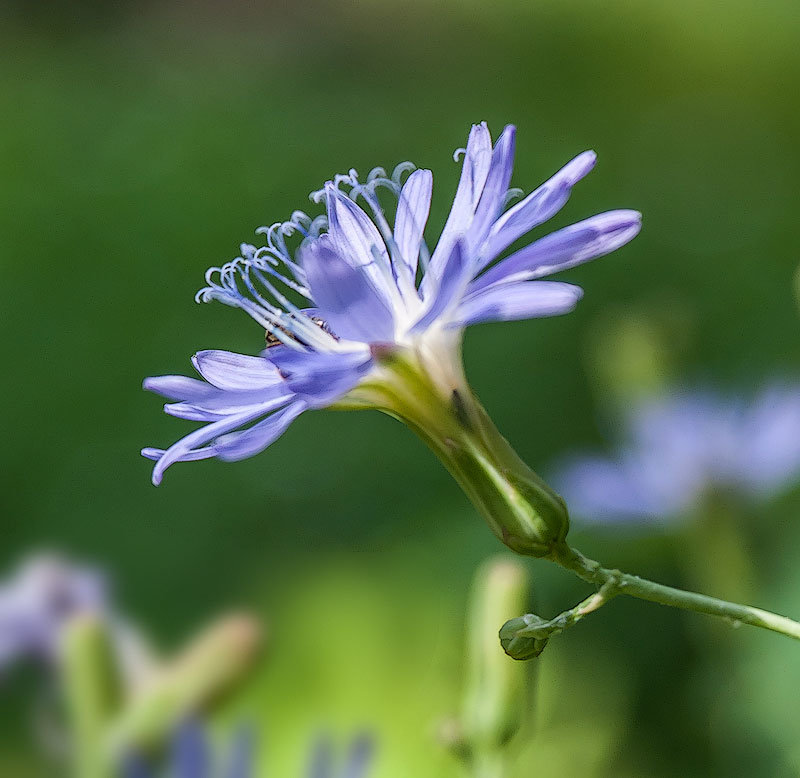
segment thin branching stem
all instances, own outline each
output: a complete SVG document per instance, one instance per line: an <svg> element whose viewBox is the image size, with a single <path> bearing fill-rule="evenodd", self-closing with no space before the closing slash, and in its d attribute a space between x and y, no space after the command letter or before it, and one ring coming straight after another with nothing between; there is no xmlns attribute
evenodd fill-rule
<svg viewBox="0 0 800 778"><path fill-rule="evenodd" d="M606 568L599 563L588 558L576 550L565 545L556 549L551 558L560 565L574 573L584 580L598 587L598 592L575 608L579 609L593 603L592 611L602 605L614 596L626 595L665 605L724 618L734 625L746 624L766 629L800 640L800 622L756 607L725 601L720 599L659 584L634 575Z"/></svg>

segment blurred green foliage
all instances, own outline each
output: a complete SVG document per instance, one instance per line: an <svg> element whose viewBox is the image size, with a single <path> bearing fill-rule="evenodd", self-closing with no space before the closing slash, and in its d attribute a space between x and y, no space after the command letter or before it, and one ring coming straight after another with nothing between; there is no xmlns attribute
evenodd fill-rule
<svg viewBox="0 0 800 778"><path fill-rule="evenodd" d="M411 159L436 173L432 225L442 224L459 171L450 156L474 121L487 119L495 133L510 121L520 128L514 184L529 190L584 148L597 149L600 163L555 222L558 226L613 207L638 207L645 215L643 234L624 251L566 274L588 291L575 314L559 319L485 326L466 335L467 370L483 402L524 458L540 470L571 447L600 444L597 345L596 324L652 310L676 326L670 374L741 388L800 369L797 313L791 290L800 232L796 214L800 124L800 20L794 0L718 3L711 0L438 2L117 4L18 2L0 7L0 266L3 272L4 441L0 457L0 562L6 565L32 546L53 545L103 561L119 584L121 601L168 645L232 601L258 605L268 617L275 644L256 684L230 716L253 715L264 728L263 759L277 775L297 775L314 728L331 727L343 737L362 725L375 730L379 744L376 778L456 776L458 767L435 742L436 721L458 706L466 593L474 566L498 546L446 473L405 429L378 414L308 413L266 454L235 465L212 462L174 467L156 490L139 447L168 444L190 429L138 388L144 375L190 371L189 355L204 347L257 352L264 336L241 312L191 302L206 267L232 258L257 227L309 207L306 194L336 172ZM553 642L541 659L541 687L518 758L519 776L800 775L800 657L795 646L775 635L697 629L697 618L621 600ZM754 601L797 615L800 610L800 500L795 492L744 521L755 576ZM581 530L572 537L595 556L669 582L689 584L682 533ZM12 679L0 696L2 775L46 775L25 715L30 680ZM546 565L533 563L543 615L571 605L585 589Z"/></svg>

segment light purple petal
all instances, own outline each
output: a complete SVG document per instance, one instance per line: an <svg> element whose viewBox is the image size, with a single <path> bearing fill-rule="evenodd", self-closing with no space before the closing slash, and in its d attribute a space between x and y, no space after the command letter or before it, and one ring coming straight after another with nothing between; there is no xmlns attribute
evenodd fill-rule
<svg viewBox="0 0 800 778"><path fill-rule="evenodd" d="M538 240L501 261L477 279L471 287L470 292L485 288L493 283L530 280L561 271L609 253L622 246L638 234L641 226L641 214L628 210L619 210L598 215L560 230Z"/></svg>
<svg viewBox="0 0 800 778"><path fill-rule="evenodd" d="M364 342L386 342L394 339L394 325L392 311L378 293L363 268L349 264L334 248L326 235L301 248L302 263L306 273L309 287L320 315L339 338Z"/></svg>
<svg viewBox="0 0 800 778"><path fill-rule="evenodd" d="M233 391L261 389L273 386L281 381L280 373L261 356L250 356L222 350L203 350L194 355L192 359L194 366L207 381L220 389Z"/></svg>
<svg viewBox="0 0 800 778"><path fill-rule="evenodd" d="M223 778L250 778L253 774L252 765L254 761L254 742L253 733L250 728L245 727L238 731L230 749Z"/></svg>
<svg viewBox="0 0 800 778"><path fill-rule="evenodd" d="M225 461L237 461L254 455L261 452L283 434L295 418L307 408L306 402L298 401L292 403L246 430L227 434L217 439L212 447L219 458Z"/></svg>
<svg viewBox="0 0 800 778"><path fill-rule="evenodd" d="M500 214L506 198L513 169L516 128L510 124L504 130L497 142L492 153L490 168L483 191L467 234L467 243L471 249L477 248L485 239L491 227Z"/></svg>
<svg viewBox="0 0 800 778"><path fill-rule="evenodd" d="M364 733L355 738L349 748L344 769L341 778L365 778L371 764L375 745L374 740L369 734Z"/></svg>
<svg viewBox="0 0 800 778"><path fill-rule="evenodd" d="M430 301L427 311L413 326L409 332L416 333L424 330L450 307L457 303L466 288L471 276L471 268L463 241L459 240L454 244L448 261L443 269L439 285Z"/></svg>
<svg viewBox="0 0 800 778"><path fill-rule="evenodd" d="M386 269L390 267L390 261L386 246L376 226L366 213L354 202L329 182L325 187L327 204L329 227L329 234L333 241L335 249L344 260L354 268L361 267L381 296L388 302L393 294L388 287L389 277L376 263L376 254ZM301 260L304 271L308 274L308 269Z"/></svg>
<svg viewBox="0 0 800 778"><path fill-rule="evenodd" d="M170 415L188 420L205 421L214 421L228 416L246 411L251 408L260 407L266 411L284 404L292 397L292 392L282 380L280 385L268 388L244 392L228 392L220 391L212 397L192 402L185 402L165 405L163 410Z"/></svg>
<svg viewBox="0 0 800 778"><path fill-rule="evenodd" d="M562 468L553 478L554 485L563 496L571 513L589 522L627 521L663 517L662 505L648 493L643 491L641 482L622 464L597 457L581 457L573 460Z"/></svg>
<svg viewBox="0 0 800 778"><path fill-rule="evenodd" d="M100 570L78 566L57 554L38 552L23 561L9 579L5 580L0 588L0 671L4 676L10 663L26 658L51 661L58 657L64 626L79 613L91 613L104 618L108 610L108 589L105 577Z"/></svg>
<svg viewBox="0 0 800 778"><path fill-rule="evenodd" d="M532 281L506 284L498 284L463 300L456 313L454 326L466 326L481 322L501 320L505 321L559 315L573 310L583 293L581 288L567 283L544 281Z"/></svg>
<svg viewBox="0 0 800 778"><path fill-rule="evenodd" d="M485 122L472 126L467 145L460 179L451 210L431 259L430 267L433 274L437 276L440 265L444 264L449 258L454 242L467 231L471 223L486 181L492 157L491 137Z"/></svg>
<svg viewBox="0 0 800 778"><path fill-rule="evenodd" d="M742 419L739 446L748 454L739 465L737 476L755 490L761 492L773 492L800 478L800 386L789 384L774 384L762 391Z"/></svg>
<svg viewBox="0 0 800 778"><path fill-rule="evenodd" d="M356 385L361 378L372 367L372 359L369 350L341 353L325 353L308 351L304 352L285 349L275 354L272 358L292 391L313 407L324 407L337 399Z"/></svg>
<svg viewBox="0 0 800 778"><path fill-rule="evenodd" d="M197 461L214 457L215 453L213 447L206 447L191 451L184 455L180 461L188 462L189 461ZM141 449L141 455L149 460L156 461L162 458L167 451L164 449L149 447Z"/></svg>
<svg viewBox="0 0 800 778"><path fill-rule="evenodd" d="M415 278L421 242L430 209L433 177L430 170L416 170L409 176L400 193L395 221L394 238L401 256L409 268L412 279Z"/></svg>
<svg viewBox="0 0 800 778"><path fill-rule="evenodd" d="M143 382L143 388L172 400L192 400L205 398L216 393L214 387L201 380L177 375L147 377Z"/></svg>
<svg viewBox="0 0 800 778"><path fill-rule="evenodd" d="M152 481L155 486L159 485L167 468L177 462L191 459L195 450L218 437L250 422L267 412L261 408L255 408L206 425L184 437L168 448L157 462L153 470Z"/></svg>
<svg viewBox="0 0 800 778"><path fill-rule="evenodd" d="M481 265L487 264L515 241L534 228L553 217L563 206L569 198L572 186L591 171L596 161L596 154L592 151L586 151L576 157L551 178L500 217L494 224L491 229L485 245L481 250Z"/></svg>
<svg viewBox="0 0 800 778"><path fill-rule="evenodd" d="M189 719L180 726L172 741L171 748L172 763L170 773L179 778L211 778L212 748L207 735L196 721Z"/></svg>
<svg viewBox="0 0 800 778"><path fill-rule="evenodd" d="M164 412L176 418L191 421L197 421L206 422L215 421L224 418L225 414L200 409L188 403L181 403L164 404Z"/></svg>

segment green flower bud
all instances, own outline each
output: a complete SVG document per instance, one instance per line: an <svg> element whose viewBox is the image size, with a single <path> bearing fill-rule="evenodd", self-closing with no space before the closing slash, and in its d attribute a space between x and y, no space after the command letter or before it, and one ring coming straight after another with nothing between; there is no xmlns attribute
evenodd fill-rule
<svg viewBox="0 0 800 778"><path fill-rule="evenodd" d="M544 620L531 614L509 620L504 624L499 633L501 646L508 656L516 660L526 660L538 657L544 650L548 642L547 637L517 636L518 630L538 624L544 625L548 623Z"/></svg>

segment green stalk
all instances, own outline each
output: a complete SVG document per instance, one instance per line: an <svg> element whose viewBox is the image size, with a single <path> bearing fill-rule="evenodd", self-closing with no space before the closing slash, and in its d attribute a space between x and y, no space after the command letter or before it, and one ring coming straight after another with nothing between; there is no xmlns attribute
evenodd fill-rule
<svg viewBox="0 0 800 778"><path fill-rule="evenodd" d="M104 751L104 741L109 723L119 707L121 693L118 676L107 632L102 621L88 615L76 617L66 628L61 645L61 666L65 701L70 722L73 771L74 778L111 778L114 773Z"/></svg>
<svg viewBox="0 0 800 778"><path fill-rule="evenodd" d="M254 662L260 642L260 630L255 620L246 615L233 614L220 619L198 636L185 651L139 689L107 731L104 743L105 756L114 762L129 750L148 750L160 746L179 722L187 716L198 713L238 684Z"/></svg>
<svg viewBox="0 0 800 778"><path fill-rule="evenodd" d="M800 639L800 622L761 609L671 587L602 566L569 547L565 539L570 525L565 501L519 458L472 393L463 374L459 341L449 341L443 349L389 350L375 355L380 366L373 379L358 386L339 403L340 408L375 407L401 420L415 431L445 465L498 538L518 554L550 559L598 588L598 594L548 622L532 615L509 621L501 631L503 644L515 658L529 658L541 652L542 640L566 628L620 593L665 605L724 618L734 625L748 624Z"/></svg>
<svg viewBox="0 0 800 778"><path fill-rule="evenodd" d="M668 606L723 618L733 626L746 624L766 629L800 640L800 623L791 619L765 610L659 584L632 574L606 568L564 544L549 558L599 589L574 607L549 620L530 614L509 620L500 631L501 644L508 655L516 659L525 660L539 655L548 639L574 625L585 616L598 609L617 596L626 595Z"/></svg>
<svg viewBox="0 0 800 778"><path fill-rule="evenodd" d="M375 407L408 425L436 455L459 484L497 537L507 546L519 554L537 557L548 556L556 545L563 543L569 525L566 507L562 499L530 468L525 464L497 429L468 386L461 370L459 352L453 352L451 362L440 358L433 366L431 354L390 351L380 357L383 371L374 381L360 385L338 404L339 408Z"/></svg>
<svg viewBox="0 0 800 778"><path fill-rule="evenodd" d="M791 619L765 610L667 586L630 574L608 569L565 545L553 555L554 561L590 583L601 586L606 583L612 583L615 593L631 596L669 606L702 613L727 619L734 626L746 624L766 629L800 640L800 623Z"/></svg>

